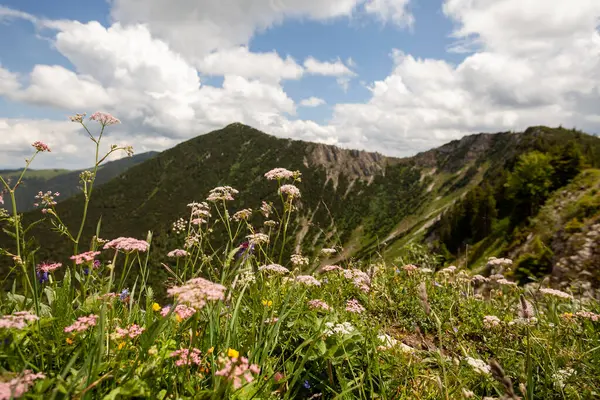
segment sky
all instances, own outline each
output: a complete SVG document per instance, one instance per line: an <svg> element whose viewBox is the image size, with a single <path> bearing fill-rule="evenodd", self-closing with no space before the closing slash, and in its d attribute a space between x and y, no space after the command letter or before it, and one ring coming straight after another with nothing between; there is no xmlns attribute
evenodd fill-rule
<svg viewBox="0 0 600 400"><path fill-rule="evenodd" d="M83 168L92 165L95 147L81 126L68 118L77 113L109 112L123 123L106 128L102 146L132 144L136 153L167 149L181 142L238 121L273 135L377 152L392 156L409 156L472 133L521 130L534 125L575 127L590 133L600 132L600 0L95 0L0 0L0 168L18 168L32 153L31 143L41 139L53 150L36 158L33 168ZM100 127L93 121L85 123L96 134Z"/></svg>

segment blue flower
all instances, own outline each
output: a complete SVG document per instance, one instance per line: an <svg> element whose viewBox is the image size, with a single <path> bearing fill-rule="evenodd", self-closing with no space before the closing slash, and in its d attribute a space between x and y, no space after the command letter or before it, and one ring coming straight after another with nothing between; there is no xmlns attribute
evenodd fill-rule
<svg viewBox="0 0 600 400"><path fill-rule="evenodd" d="M37 275L39 282L43 284L49 280L49 276L48 272L44 271L45 272L39 271L37 271Z"/></svg>
<svg viewBox="0 0 600 400"><path fill-rule="evenodd" d="M83 271L84 275L88 275L89 273L89 268L87 267L85 267Z"/></svg>
<svg viewBox="0 0 600 400"><path fill-rule="evenodd" d="M129 290L124 288L119 297L121 301L125 301L129 295Z"/></svg>
<svg viewBox="0 0 600 400"><path fill-rule="evenodd" d="M306 389L310 389L311 387L311 386L308 380L305 380L303 384L303 385Z"/></svg>

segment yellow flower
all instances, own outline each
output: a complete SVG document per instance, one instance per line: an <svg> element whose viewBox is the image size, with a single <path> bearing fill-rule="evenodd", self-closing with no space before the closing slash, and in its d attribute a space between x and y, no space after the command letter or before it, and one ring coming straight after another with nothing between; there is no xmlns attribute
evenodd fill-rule
<svg viewBox="0 0 600 400"><path fill-rule="evenodd" d="M214 347L212 347L207 350L207 354L212 354L214 350Z"/></svg>
<svg viewBox="0 0 600 400"><path fill-rule="evenodd" d="M233 358L238 358L239 356L239 351L237 351L231 348L229 348L227 353L228 357Z"/></svg>
<svg viewBox="0 0 600 400"><path fill-rule="evenodd" d="M156 312L161 310L161 308L159 304L155 302L155 303L152 304L152 310Z"/></svg>
<svg viewBox="0 0 600 400"><path fill-rule="evenodd" d="M273 303L271 300L264 300L263 298L262 303L263 305L269 307L271 307Z"/></svg>
<svg viewBox="0 0 600 400"><path fill-rule="evenodd" d="M66 338L66 343L70 345L73 344L73 340L70 338Z"/></svg>
<svg viewBox="0 0 600 400"><path fill-rule="evenodd" d="M119 350L120 350L125 346L125 342L121 342L120 344L119 342L118 349Z"/></svg>
<svg viewBox="0 0 600 400"><path fill-rule="evenodd" d="M178 315L176 315L176 318L177 322L181 322L182 320L182 318Z"/></svg>

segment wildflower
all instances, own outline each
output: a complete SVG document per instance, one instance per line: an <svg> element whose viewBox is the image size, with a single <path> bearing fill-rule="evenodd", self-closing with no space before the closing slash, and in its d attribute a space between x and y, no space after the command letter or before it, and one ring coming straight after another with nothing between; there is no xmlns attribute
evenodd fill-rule
<svg viewBox="0 0 600 400"><path fill-rule="evenodd" d="M40 141L36 141L31 145L39 152L51 152L50 148L44 143Z"/></svg>
<svg viewBox="0 0 600 400"><path fill-rule="evenodd" d="M235 221L239 221L246 220L250 217L252 213L252 209L248 208L249 209L244 209L236 212L233 216L232 219Z"/></svg>
<svg viewBox="0 0 600 400"><path fill-rule="evenodd" d="M274 318L269 318L264 321L265 324L272 325L278 322L278 318L276 317L272 317Z"/></svg>
<svg viewBox="0 0 600 400"><path fill-rule="evenodd" d="M252 283L256 282L256 278L253 272L251 271L245 271L240 273L238 281L239 285L244 286L248 285Z"/></svg>
<svg viewBox="0 0 600 400"><path fill-rule="evenodd" d="M494 275L490 275L489 278L490 280L495 281L502 279L504 279L504 276L501 274L492 274Z"/></svg>
<svg viewBox="0 0 600 400"><path fill-rule="evenodd" d="M565 381L573 375L575 374L575 370L572 368L568 368L564 369L561 369L556 372L553 376L554 380L554 384L557 388L564 389L565 385Z"/></svg>
<svg viewBox="0 0 600 400"><path fill-rule="evenodd" d="M325 336L340 335L347 335L352 334L355 330L354 326L348 322L346 322L339 324L335 324L331 322L326 322L324 327L328 328L324 331Z"/></svg>
<svg viewBox="0 0 600 400"><path fill-rule="evenodd" d="M91 327L96 325L98 316L93 314L88 315L90 316L79 317L73 324L69 326L64 328L64 332L68 333L73 331L77 332L81 332L86 330Z"/></svg>
<svg viewBox="0 0 600 400"><path fill-rule="evenodd" d="M211 190L207 199L209 201L220 201L218 200L226 201L230 201L234 200L233 195L239 193L239 191L229 186L220 186L222 187L217 187Z"/></svg>
<svg viewBox="0 0 600 400"><path fill-rule="evenodd" d="M124 348L125 344L125 342L120 342L118 345L118 350L122 350Z"/></svg>
<svg viewBox="0 0 600 400"><path fill-rule="evenodd" d="M158 312L158 311L162 309L161 308L159 304L155 302L152 305L152 309L153 311Z"/></svg>
<svg viewBox="0 0 600 400"><path fill-rule="evenodd" d="M270 307L271 307L273 303L272 300L264 300L263 298L262 302L263 306Z"/></svg>
<svg viewBox="0 0 600 400"><path fill-rule="evenodd" d="M207 354L212 354L214 351L214 347L215 346L211 347L207 350Z"/></svg>
<svg viewBox="0 0 600 400"><path fill-rule="evenodd" d="M571 299L572 295L568 293L559 290L548 288L542 288L538 290L545 295L553 296L564 299Z"/></svg>
<svg viewBox="0 0 600 400"><path fill-rule="evenodd" d="M114 249L118 251L120 250L127 253L136 251L143 252L147 252L149 245L145 240L139 240L134 238L126 237L120 237L110 241L104 245L103 249Z"/></svg>
<svg viewBox="0 0 600 400"><path fill-rule="evenodd" d="M123 289L120 295L119 294L119 299L124 302L126 301L130 294L128 289Z"/></svg>
<svg viewBox="0 0 600 400"><path fill-rule="evenodd" d="M37 269L38 271L45 272L50 272L54 271L62 266L62 264L60 263L51 263L43 262L45 263L38 264Z"/></svg>
<svg viewBox="0 0 600 400"><path fill-rule="evenodd" d="M487 265L490 266L495 267L493 266L502 267L512 265L512 260L507 258L503 258L490 257L488 260Z"/></svg>
<svg viewBox="0 0 600 400"><path fill-rule="evenodd" d="M325 266L321 268L321 273L324 273L339 270L343 270L342 268L336 265L325 265Z"/></svg>
<svg viewBox="0 0 600 400"><path fill-rule="evenodd" d="M277 222L272 220L268 220L264 222L264 225L270 228L273 228L277 226Z"/></svg>
<svg viewBox="0 0 600 400"><path fill-rule="evenodd" d="M305 266L309 265L309 260L308 258L298 254L294 254L292 255L291 256L291 261L294 266Z"/></svg>
<svg viewBox="0 0 600 400"><path fill-rule="evenodd" d="M226 288L222 285L214 283L202 278L196 278L188 281L183 286L175 286L167 290L168 294L175 297L180 301L184 303L188 303L190 306L198 310L204 307L207 301L212 301L223 300Z"/></svg>
<svg viewBox="0 0 600 400"><path fill-rule="evenodd" d="M301 197L300 190L294 185L288 184L286 185L282 185L279 189L279 191L278 191L280 195L286 194L288 197L288 199L298 198Z"/></svg>
<svg viewBox="0 0 600 400"><path fill-rule="evenodd" d="M265 243L269 243L269 236L263 233L254 233L256 234L251 234L246 236L249 242L249 244L256 245L264 244Z"/></svg>
<svg viewBox="0 0 600 400"><path fill-rule="evenodd" d="M239 353L238 351L231 348L229 348L227 353L228 357L233 358L237 358L239 357Z"/></svg>
<svg viewBox="0 0 600 400"><path fill-rule="evenodd" d="M88 119L99 122L102 126L107 126L115 124L121 124L120 120L116 118L110 114L102 112L96 112Z"/></svg>
<svg viewBox="0 0 600 400"><path fill-rule="evenodd" d="M98 268L101 266L101 262L98 260L94 260L93 265L93 267L97 269Z"/></svg>
<svg viewBox="0 0 600 400"><path fill-rule="evenodd" d="M355 299L351 299L346 302L346 311L353 313L357 313L359 314L365 311L365 308Z"/></svg>
<svg viewBox="0 0 600 400"><path fill-rule="evenodd" d="M310 389L311 387L311 386L308 380L305 380L303 384L303 385L306 389Z"/></svg>
<svg viewBox="0 0 600 400"><path fill-rule="evenodd" d="M469 365L473 368L474 371L480 374L487 375L491 374L491 369L489 365L482 360L469 357L465 357L465 359Z"/></svg>
<svg viewBox="0 0 600 400"><path fill-rule="evenodd" d="M191 317L196 313L196 309L187 306L182 304L176 306L173 312L177 316L179 321L187 319ZM169 312L171 308L170 306L165 306L161 311L161 316L165 317Z"/></svg>
<svg viewBox="0 0 600 400"><path fill-rule="evenodd" d="M296 281L302 284L309 286L321 286L321 282L312 276L310 275L300 275L296 277Z"/></svg>
<svg viewBox="0 0 600 400"><path fill-rule="evenodd" d="M141 335L145 329L141 327L136 324L133 324L127 328L121 328L117 327L114 333L110 335L112 340L122 339L126 337L133 339Z"/></svg>
<svg viewBox="0 0 600 400"><path fill-rule="evenodd" d="M99 251L90 251L75 255L70 257L71 260L74 260L77 265L83 264L89 262L93 262L95 257L102 253Z"/></svg>
<svg viewBox="0 0 600 400"><path fill-rule="evenodd" d="M283 275L289 273L288 269L278 264L267 264L269 265L264 265L259 267L258 270L267 272L279 275Z"/></svg>
<svg viewBox="0 0 600 400"><path fill-rule="evenodd" d="M36 380L45 378L46 376L42 373L34 373L30 370L24 370L20 375L10 380L4 382L0 382L0 399L5 400L20 398L27 392Z"/></svg>
<svg viewBox="0 0 600 400"><path fill-rule="evenodd" d="M268 218L271 213L272 215L273 211L273 207L271 204L267 203L264 201L262 201L261 210L261 212L265 218Z"/></svg>
<svg viewBox="0 0 600 400"><path fill-rule="evenodd" d="M240 352L234 352L238 354L233 358L230 354L229 358L221 358L219 359L222 369L216 372L215 375L224 377L233 384L233 388L237 390L242 386L242 378L248 383L252 382L254 379L253 375L257 375L261 372L259 366L255 364L250 365L248 359L244 357L238 358Z"/></svg>
<svg viewBox="0 0 600 400"><path fill-rule="evenodd" d="M346 279L352 280L353 285L363 292L368 292L370 289L370 284L371 284L369 276L364 272L358 269L347 269L342 271Z"/></svg>
<svg viewBox="0 0 600 400"><path fill-rule="evenodd" d="M284 168L276 168L271 170L264 174L265 178L269 180L274 180L289 179L295 177L295 172L293 172ZM298 175L299 173L300 172L296 172Z"/></svg>
<svg viewBox="0 0 600 400"><path fill-rule="evenodd" d="M192 225L197 226L208 222L203 218L195 218L190 221Z"/></svg>
<svg viewBox="0 0 600 400"><path fill-rule="evenodd" d="M40 284L42 284L48 281L49 281L49 273L44 271L38 271L37 270L36 275Z"/></svg>
<svg viewBox="0 0 600 400"><path fill-rule="evenodd" d="M483 319L483 323L486 328L489 329L495 328L501 324L501 321L498 317L494 316L485 316Z"/></svg>
<svg viewBox="0 0 600 400"><path fill-rule="evenodd" d="M421 273L433 273L434 271L432 269L428 268L420 268L418 271Z"/></svg>
<svg viewBox="0 0 600 400"><path fill-rule="evenodd" d="M457 267L455 266L449 266L439 271L439 273L444 274L450 274L454 273L457 269Z"/></svg>
<svg viewBox="0 0 600 400"><path fill-rule="evenodd" d="M45 209L50 208L56 205L57 203L54 199L60 195L58 192L54 193L54 194L50 191L45 192L39 191L37 195L34 198L36 199L36 203L34 203L34 207L39 207L41 203L41 206Z"/></svg>
<svg viewBox="0 0 600 400"><path fill-rule="evenodd" d="M463 387L462 392L464 397L467 398L474 398L475 395L474 392L464 388Z"/></svg>
<svg viewBox="0 0 600 400"><path fill-rule="evenodd" d="M578 311L575 315L582 318L589 319L595 322L599 321L600 319L600 315L592 312L584 311Z"/></svg>
<svg viewBox="0 0 600 400"><path fill-rule="evenodd" d="M499 279L495 282L498 283L499 285L506 286L516 286L518 285L517 282L509 281L507 279L501 278L503 279Z"/></svg>
<svg viewBox="0 0 600 400"><path fill-rule="evenodd" d="M414 271L418 270L418 267L412 264L407 264L402 267L403 270L409 273L413 272Z"/></svg>
<svg viewBox="0 0 600 400"><path fill-rule="evenodd" d="M65 341L68 345L72 345L74 343L73 339L67 337L65 340Z"/></svg>
<svg viewBox="0 0 600 400"><path fill-rule="evenodd" d="M22 329L26 327L29 322L35 321L39 319L37 316L26 311L19 311L21 312L16 312L10 315L5 315L0 318L0 328L9 329Z"/></svg>
<svg viewBox="0 0 600 400"><path fill-rule="evenodd" d="M184 219L182 218L180 218L172 224L173 228L172 228L178 235L186 230L186 223Z"/></svg>
<svg viewBox="0 0 600 400"><path fill-rule="evenodd" d="M479 283L488 282L489 280L489 278L487 278L481 275L474 275L471 279L473 283Z"/></svg>
<svg viewBox="0 0 600 400"><path fill-rule="evenodd" d="M193 365L191 364L200 365L201 363L201 351L196 348L189 349L185 348L172 352L169 357L178 357L174 364L179 367L186 365Z"/></svg>
<svg viewBox="0 0 600 400"><path fill-rule="evenodd" d="M69 117L72 122L77 122L82 123L83 121L83 119L86 115L86 113L83 113L81 114L78 113L74 116Z"/></svg>
<svg viewBox="0 0 600 400"><path fill-rule="evenodd" d="M176 249L168 253L167 256L173 258L180 258L185 257L189 254L188 253L186 250Z"/></svg>
<svg viewBox="0 0 600 400"><path fill-rule="evenodd" d="M331 310L331 307L324 301L319 299L316 299L308 301L307 306L308 304L309 309L316 310L320 310L327 311Z"/></svg>
<svg viewBox="0 0 600 400"><path fill-rule="evenodd" d="M332 248L322 248L320 252L321 254L326 255L332 255L336 253L337 251L336 249Z"/></svg>

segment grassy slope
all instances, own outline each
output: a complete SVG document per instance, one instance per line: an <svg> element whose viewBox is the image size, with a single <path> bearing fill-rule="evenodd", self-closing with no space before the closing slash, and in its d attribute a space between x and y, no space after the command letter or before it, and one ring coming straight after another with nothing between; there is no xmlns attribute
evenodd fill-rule
<svg viewBox="0 0 600 400"><path fill-rule="evenodd" d="M263 200L274 200L273 189L277 184L266 180L261 176L271 168L280 167L299 170L303 172L301 215L312 217L309 222L294 223L290 237L304 237L301 251L310 256L324 246L344 244L343 258L368 258L382 253L391 260L400 254L405 243L424 240L429 226L443 210L484 179L493 180L497 171L510 168L518 155L547 143L561 143L576 138L586 152L600 160L599 141L591 136L560 129L531 128L524 134L506 133L473 135L407 159L383 158L380 163L386 175L376 174L364 180L355 180L351 172L361 165L359 160L345 169L337 168L341 174L335 183L330 178L331 170L342 162L335 157L357 153L348 151L327 156L328 168L314 161L312 155L324 149L322 145L276 138L241 124L233 124L223 129L194 138L158 155L105 184L96 191L90 208L84 244L93 235L97 222L102 218L101 236L107 238L126 236L145 238L149 229L154 232L153 258L158 265L177 242L171 231L171 223L187 213L187 203L194 201L202 201L214 186L231 185L241 191L229 211L250 207L256 210ZM56 234L42 237L39 257L64 260L72 249ZM58 210L63 220L72 230L77 226L82 210L82 197L78 196L59 204ZM487 255L504 242L500 234L480 253ZM254 218L252 222L259 229L262 225L262 220ZM160 281L162 272L158 266L155 280ZM27 214L26 219L32 220L40 214ZM0 245L8 242L0 236ZM306 228L298 235L301 225ZM385 238L384 247L379 243ZM339 236L341 243L334 242Z"/></svg>

